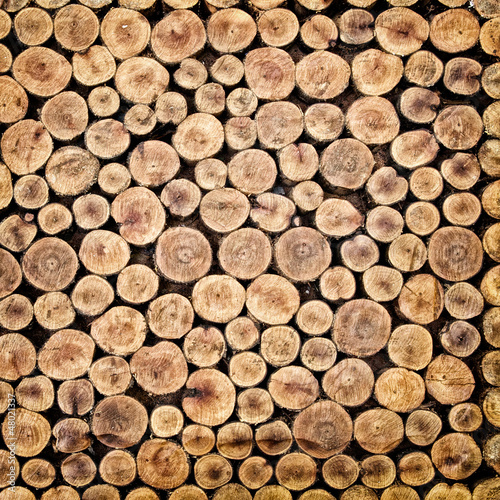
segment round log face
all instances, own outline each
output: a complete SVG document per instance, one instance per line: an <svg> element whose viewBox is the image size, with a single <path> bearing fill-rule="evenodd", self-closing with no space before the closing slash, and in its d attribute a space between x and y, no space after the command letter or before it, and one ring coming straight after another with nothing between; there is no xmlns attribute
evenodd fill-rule
<svg viewBox="0 0 500 500"><path fill-rule="evenodd" d="M188 228L177 227L168 229L158 239L156 250L156 259L157 265L161 273L171 280L182 282L190 282L199 278L206 274L210 267L212 260L212 254L210 245L206 238L198 231Z"/></svg>
<svg viewBox="0 0 500 500"><path fill-rule="evenodd" d="M92 422L92 432L99 440L108 446L115 448L126 448L135 444L139 441L146 430L147 422L147 413L144 407L132 398L125 396L114 396L103 399L96 407Z"/></svg>
<svg viewBox="0 0 500 500"><path fill-rule="evenodd" d="M170 489L175 488L183 484L189 473L189 466L186 454L179 445L172 442L161 439L152 439L142 444L137 456L137 464L138 474L144 483L158 489Z"/></svg>
<svg viewBox="0 0 500 500"><path fill-rule="evenodd" d="M138 384L150 393L159 395L172 393L178 390L185 384L187 377L187 368L186 361L179 347L172 343L166 341L159 343L152 347L143 347L134 354L130 361L130 369Z"/></svg>
<svg viewBox="0 0 500 500"><path fill-rule="evenodd" d="M227 376L220 372L214 369L202 369L193 373L187 381L186 388L192 391L187 393L182 403L183 410L189 418L198 423L205 425L219 425L227 420L232 413L235 405L235 398L236 392L233 384Z"/></svg>
<svg viewBox="0 0 500 500"><path fill-rule="evenodd" d="M316 403L299 414L294 423L293 432L299 446L305 451L314 457L319 458L327 458L342 451L351 439L353 427L351 418L343 408L336 403L327 401Z"/></svg>
<svg viewBox="0 0 500 500"><path fill-rule="evenodd" d="M497 0L345 0L247 0L0 0L0 407L3 448L0 452L0 500L342 500L497 500L500 485L500 323L500 10Z"/></svg>
<svg viewBox="0 0 500 500"><path fill-rule="evenodd" d="M370 300L361 299L351 301L341 306L336 316L333 327L333 338L338 347L341 351L355 356L364 357L373 355L384 347L389 338L391 326L391 319L388 313L384 307Z"/></svg>

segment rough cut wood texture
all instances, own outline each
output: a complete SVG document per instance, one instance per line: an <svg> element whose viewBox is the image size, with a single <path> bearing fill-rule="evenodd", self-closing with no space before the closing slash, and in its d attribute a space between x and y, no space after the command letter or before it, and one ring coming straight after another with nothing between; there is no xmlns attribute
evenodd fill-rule
<svg viewBox="0 0 500 500"><path fill-rule="evenodd" d="M0 0L0 490L0 500L411 500L492 500L500 498L500 40L500 8L497 0L87 0Z"/></svg>

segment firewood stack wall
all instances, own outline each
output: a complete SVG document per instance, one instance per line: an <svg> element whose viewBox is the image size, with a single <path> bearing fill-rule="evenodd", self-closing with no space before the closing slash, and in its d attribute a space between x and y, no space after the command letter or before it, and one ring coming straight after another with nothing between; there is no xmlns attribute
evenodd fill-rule
<svg viewBox="0 0 500 500"><path fill-rule="evenodd" d="M0 403L3 442L0 451L0 500L377 500L492 500L500 498L500 179L500 7L498 0L202 0L2 0L0 12Z"/></svg>

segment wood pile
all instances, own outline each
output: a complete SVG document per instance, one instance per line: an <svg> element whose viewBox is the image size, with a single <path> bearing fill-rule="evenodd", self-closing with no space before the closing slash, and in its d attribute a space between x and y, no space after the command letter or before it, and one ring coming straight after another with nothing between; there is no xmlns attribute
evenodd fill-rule
<svg viewBox="0 0 500 500"><path fill-rule="evenodd" d="M0 0L0 405L3 442L0 451L0 500L334 500L492 500L500 498L500 179L500 7L498 0L246 0Z"/></svg>

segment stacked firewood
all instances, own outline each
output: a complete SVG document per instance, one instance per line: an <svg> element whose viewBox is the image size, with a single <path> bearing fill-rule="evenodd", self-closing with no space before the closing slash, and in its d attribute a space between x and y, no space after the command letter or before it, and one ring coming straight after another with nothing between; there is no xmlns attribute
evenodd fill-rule
<svg viewBox="0 0 500 500"><path fill-rule="evenodd" d="M500 53L500 3L496 0L289 0L204 0L3 0L0 12L0 325L0 403L3 443L0 452L0 500L208 500L377 500L492 500L500 497L500 291Z"/></svg>

